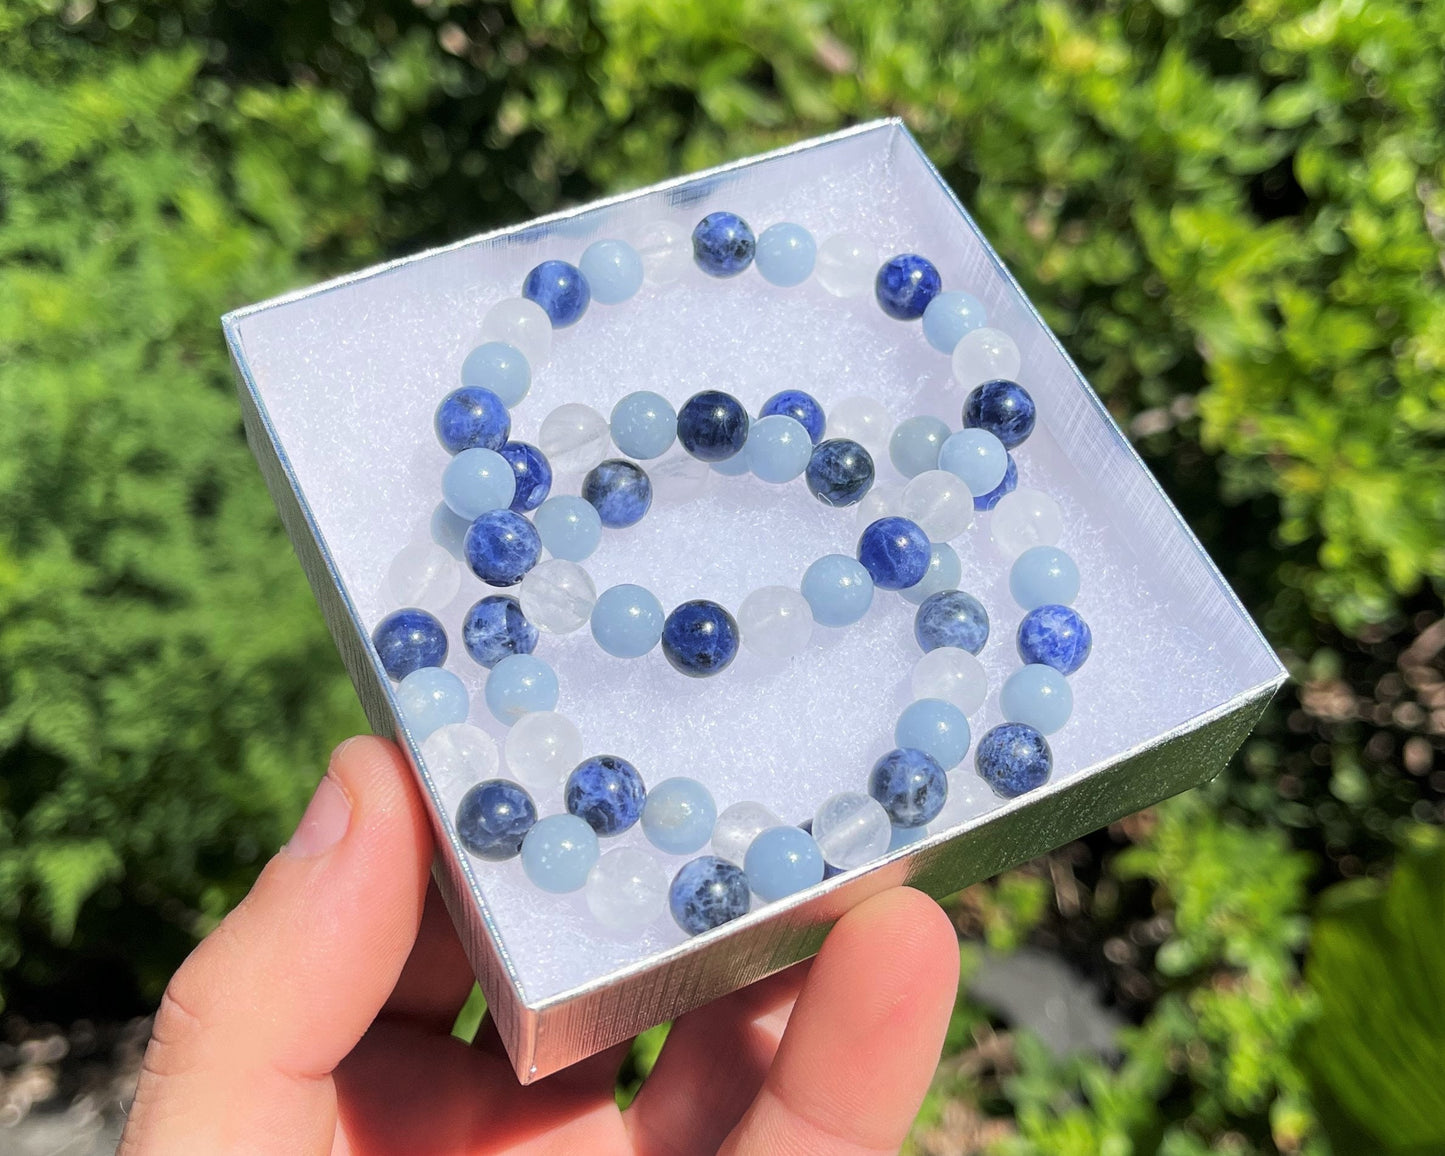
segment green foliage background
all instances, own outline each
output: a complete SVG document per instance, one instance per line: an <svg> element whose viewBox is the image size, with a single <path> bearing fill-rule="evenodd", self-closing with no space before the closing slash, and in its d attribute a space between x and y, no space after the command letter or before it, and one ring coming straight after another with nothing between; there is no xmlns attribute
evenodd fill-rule
<svg viewBox="0 0 1445 1156"><path fill-rule="evenodd" d="M903 116L1014 269L1286 657L1298 679L1220 783L959 898L959 925L998 951L1026 941L1063 951L1134 1020L1118 1064L1056 1060L961 1002L947 1059L914 1143L920 1151L957 1151L960 1134L1006 1152L1326 1151L1312 1066L1292 1051L1322 1005L1299 971L1317 891L1336 880L1381 874L1445 801L1445 625L1445 4L1404 0L1097 0L762 3L758 0L515 0L514 4L351 0L293 6L272 0L0 0L0 975L12 1004L61 1018L128 1010L152 998L182 952L234 902L294 820L328 746L364 724L244 445L216 321L225 309L375 259L885 113Z"/></svg>

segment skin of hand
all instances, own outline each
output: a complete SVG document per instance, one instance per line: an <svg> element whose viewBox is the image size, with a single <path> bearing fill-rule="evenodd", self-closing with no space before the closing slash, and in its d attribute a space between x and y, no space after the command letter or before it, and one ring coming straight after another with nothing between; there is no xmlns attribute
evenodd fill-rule
<svg viewBox="0 0 1445 1156"><path fill-rule="evenodd" d="M528 1086L519 1086L489 1020L472 1045L449 1035L473 975L429 876L434 841L413 776L394 744L366 736L339 746L293 838L266 867L249 894L181 966L163 995L120 1151L121 1156L374 1156L490 1156L500 1153L675 1156L718 1152L751 1156L863 1156L900 1147L935 1071L958 982L959 946L946 913L918 891L897 889L872 897L839 920L816 957L678 1019L651 1074L628 1111L617 1110L612 1089L626 1043Z"/></svg>

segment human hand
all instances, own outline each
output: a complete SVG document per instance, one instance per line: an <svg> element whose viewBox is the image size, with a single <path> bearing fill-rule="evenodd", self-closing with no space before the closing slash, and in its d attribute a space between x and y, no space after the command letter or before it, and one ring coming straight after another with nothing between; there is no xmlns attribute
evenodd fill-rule
<svg viewBox="0 0 1445 1156"><path fill-rule="evenodd" d="M473 1046L449 1035L473 978L429 875L434 846L421 797L398 749L370 736L340 746L295 835L267 866L250 893L178 970L161 1001L120 1156L262 1156L368 1156L375 1153L484 1156L497 1153L675 1156L697 1153L840 1155L894 1151L902 1142L936 1067L958 979L958 946L948 918L929 898L906 888L877 895L842 917L815 958L678 1019L649 1078L626 1113L616 1108L612 1091L626 1043L526 1087L519 1086L489 1020Z"/></svg>

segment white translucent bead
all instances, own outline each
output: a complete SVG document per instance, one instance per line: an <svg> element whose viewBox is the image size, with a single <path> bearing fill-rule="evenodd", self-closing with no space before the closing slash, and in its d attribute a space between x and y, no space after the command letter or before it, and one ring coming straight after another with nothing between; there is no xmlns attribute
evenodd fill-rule
<svg viewBox="0 0 1445 1156"><path fill-rule="evenodd" d="M456 723L443 726L432 732L421 744L422 762L439 789L445 790L453 786L469 787L477 782L497 776L500 764L496 743L485 731L466 723Z"/></svg>
<svg viewBox="0 0 1445 1156"><path fill-rule="evenodd" d="M982 663L972 654L957 647L940 647L923 655L915 665L911 677L911 690L914 699L934 698L952 703L966 714L971 714L983 704L988 688L987 677Z"/></svg>
<svg viewBox="0 0 1445 1156"><path fill-rule="evenodd" d="M642 258L647 280L655 284L666 284L675 281L691 268L693 260L690 234L676 222L660 219L645 225L638 233L635 247Z"/></svg>
<svg viewBox="0 0 1445 1156"><path fill-rule="evenodd" d="M878 250L867 237L851 233L839 233L825 240L818 248L815 267L815 277L830 294L843 298L862 296L872 291L879 267Z"/></svg>
<svg viewBox="0 0 1445 1156"><path fill-rule="evenodd" d="M610 447L610 427L605 417L593 408L580 403L565 403L551 411L543 420L539 428L537 443L556 474L583 473L590 470L607 457Z"/></svg>
<svg viewBox="0 0 1445 1156"><path fill-rule="evenodd" d="M760 803L746 801L731 805L719 814L713 832L711 843L714 854L737 865L742 866L746 852L755 837L764 829L784 825L781 819Z"/></svg>
<svg viewBox="0 0 1445 1156"><path fill-rule="evenodd" d="M960 387L970 390L986 381L1001 378L1013 380L1017 377L1021 362L1018 347L1009 335L999 330L985 327L973 330L963 336L955 347L951 357L952 374Z"/></svg>
<svg viewBox="0 0 1445 1156"><path fill-rule="evenodd" d="M410 544L398 553L388 569L387 584L394 601L401 606L427 608L445 607L460 590L462 576L460 564L450 552L433 541L422 541Z"/></svg>
<svg viewBox="0 0 1445 1156"><path fill-rule="evenodd" d="M684 504L701 496L706 488L712 471L707 463L684 452L670 453L660 461L649 465L647 469L653 488L654 501L664 504Z"/></svg>
<svg viewBox="0 0 1445 1156"><path fill-rule="evenodd" d="M540 793L555 789L584 758L581 734L569 718L555 711L536 711L522 715L509 730L504 741L504 752L507 766L513 777L530 789Z"/></svg>
<svg viewBox="0 0 1445 1156"><path fill-rule="evenodd" d="M1057 545L1063 534L1064 526L1062 510L1054 499L1042 491L1022 488L1002 497L990 515L990 530L993 542L1006 559L1013 560L1030 548L1042 545Z"/></svg>
<svg viewBox="0 0 1445 1156"><path fill-rule="evenodd" d="M848 438L864 446L873 457L876 465L882 460L893 426L889 413L881 403L869 397L853 396L841 400L827 412L827 438Z"/></svg>
<svg viewBox="0 0 1445 1156"><path fill-rule="evenodd" d="M528 621L541 630L559 634L570 633L587 623L597 599L595 584L586 570L576 563L557 557L536 564L525 576L520 585L518 597L522 611Z"/></svg>
<svg viewBox="0 0 1445 1156"><path fill-rule="evenodd" d="M899 506L899 513L917 524L933 542L950 541L968 530L974 519L973 496L962 479L947 470L928 470L911 479L904 489Z"/></svg>
<svg viewBox="0 0 1445 1156"><path fill-rule="evenodd" d="M499 341L510 345L521 352L530 364L535 367L547 361L551 352L553 329L550 317L540 305L528 298L516 297L502 300L491 307L484 316L481 328L481 342Z"/></svg>
<svg viewBox="0 0 1445 1156"><path fill-rule="evenodd" d="M584 897L589 910L598 923L611 930L627 932L640 930L661 916L666 905L670 882L667 872L656 858L639 849L623 847L608 852L600 857L590 870L584 889Z"/></svg>
<svg viewBox="0 0 1445 1156"><path fill-rule="evenodd" d="M857 505L857 527L860 532L875 521L885 517L900 514L902 487L891 483L875 483Z"/></svg>
<svg viewBox="0 0 1445 1156"><path fill-rule="evenodd" d="M807 647L812 632L813 618L809 604L798 589L782 586L766 586L751 592L742 602L737 615L744 646L765 657L773 659L788 659L800 653Z"/></svg>
<svg viewBox="0 0 1445 1156"><path fill-rule="evenodd" d="M818 809L813 820L812 833L828 864L843 870L860 867L880 857L887 852L892 836L892 826L888 814L880 804L870 796L855 792L845 792L827 799Z"/></svg>

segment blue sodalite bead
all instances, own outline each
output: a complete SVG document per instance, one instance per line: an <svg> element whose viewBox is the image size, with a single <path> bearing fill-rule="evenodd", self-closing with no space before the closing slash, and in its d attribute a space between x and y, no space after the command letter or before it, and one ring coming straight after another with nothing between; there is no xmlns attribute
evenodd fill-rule
<svg viewBox="0 0 1445 1156"><path fill-rule="evenodd" d="M583 253L579 263L579 268L591 292L593 299L602 304L609 305L619 304L631 298L641 287L644 277L644 266L641 256L633 246L624 241L613 239L604 239L593 243Z"/></svg>
<svg viewBox="0 0 1445 1156"><path fill-rule="evenodd" d="M554 328L563 328L573 325L585 314L591 299L591 291L586 278L577 267L561 260L548 260L539 264L529 272L524 282L522 295L538 304L548 314Z"/></svg>
<svg viewBox="0 0 1445 1156"><path fill-rule="evenodd" d="M633 765L618 756L599 755L588 758L570 773L564 787L565 806L568 812L585 820L599 836L614 836L632 827L641 818L646 798L646 790L642 777Z"/></svg>
<svg viewBox="0 0 1445 1156"><path fill-rule="evenodd" d="M930 261L916 254L903 254L891 258L882 265L875 280L875 295L884 312L895 319L911 320L921 317L928 305L942 289L942 279L937 269Z"/></svg>
<svg viewBox="0 0 1445 1156"><path fill-rule="evenodd" d="M603 525L612 528L625 528L634 525L644 517L652 503L652 485L645 471L634 463L623 459L609 459L600 463L585 475L581 496L596 509Z"/></svg>
<svg viewBox="0 0 1445 1156"><path fill-rule="evenodd" d="M939 468L940 451L952 433L947 424L938 418L919 414L898 424L890 437L889 448L890 459L900 474L907 478L912 478L923 472Z"/></svg>
<svg viewBox="0 0 1445 1156"><path fill-rule="evenodd" d="M926 535L916 523L902 517L885 517L874 522L865 528L858 542L857 553L858 560L868 572L876 587L889 590L900 590L915 585L927 572L931 558L931 545Z"/></svg>
<svg viewBox="0 0 1445 1156"><path fill-rule="evenodd" d="M1080 589L1080 576L1077 566L1066 552L1053 545L1039 545L1024 551L1015 561L1010 571L1010 591L1017 603L1026 611L1048 604L1070 605Z"/></svg>
<svg viewBox="0 0 1445 1156"><path fill-rule="evenodd" d="M895 726L894 738L898 747L920 750L932 757L946 771L958 765L966 754L971 742L971 731L965 714L954 704L938 699L920 699L911 703L900 715Z"/></svg>
<svg viewBox="0 0 1445 1156"><path fill-rule="evenodd" d="M1072 690L1066 677L1054 668L1041 664L1030 664L1022 667L1008 678L1000 692L1000 707L1006 720L1031 726L1046 735L1055 733L1066 724L1071 714L1073 702Z"/></svg>
<svg viewBox="0 0 1445 1156"><path fill-rule="evenodd" d="M737 622L725 608L713 601L700 599L681 603L665 619L662 637L663 652L669 663L680 672L693 677L706 677L719 673L732 663L739 649L740 634Z"/></svg>
<svg viewBox="0 0 1445 1156"><path fill-rule="evenodd" d="M983 383L974 389L966 399L963 411L964 426L983 428L994 434L1008 450L1015 448L1028 438L1034 429L1036 418L1036 406L1028 392L1015 382L999 379Z"/></svg>
<svg viewBox="0 0 1445 1156"><path fill-rule="evenodd" d="M778 484L790 481L804 472L813 454L813 444L805 427L795 419L785 415L769 415L759 419L752 425L744 453L737 456L745 459L753 474L763 481Z"/></svg>
<svg viewBox="0 0 1445 1156"><path fill-rule="evenodd" d="M636 658L647 654L658 644L662 633L665 617L661 603L649 590L635 584L620 584L603 591L597 598L591 614L590 627L595 640L606 653L623 658Z"/></svg>
<svg viewBox="0 0 1445 1156"><path fill-rule="evenodd" d="M699 934L720 926L747 913L750 905L751 897L747 876L742 868L716 856L702 856L685 864L676 874L669 889L669 904L672 917L681 929L690 935Z"/></svg>
<svg viewBox="0 0 1445 1156"><path fill-rule="evenodd" d="M438 406L434 419L434 428L439 441L449 453L454 454L476 447L497 450L508 440L511 423L509 411L502 398L488 388L464 386L447 395Z"/></svg>
<svg viewBox="0 0 1445 1156"><path fill-rule="evenodd" d="M1046 740L1035 728L1019 723L1007 723L991 729L980 740L974 757L979 776L1001 797L1014 798L1047 782L1051 772L1052 756Z"/></svg>
<svg viewBox="0 0 1445 1156"><path fill-rule="evenodd" d="M731 212L714 212L703 218L694 229L692 236L693 250L696 263L703 272L715 277L731 277L741 273L753 262L756 248L755 234L745 220Z"/></svg>
<svg viewBox="0 0 1445 1156"><path fill-rule="evenodd" d="M521 851L521 859L525 874L535 886L552 893L566 893L578 891L585 885L589 872L599 857L600 849L597 835L585 821L567 813L559 813L539 819L524 839Z"/></svg>
<svg viewBox="0 0 1445 1156"><path fill-rule="evenodd" d="M529 391L531 380L530 364L520 350L505 342L486 342L472 350L464 360L461 369L461 380L464 387L479 388L491 391L508 407L514 407L520 403Z"/></svg>
<svg viewBox="0 0 1445 1156"><path fill-rule="evenodd" d="M934 758L922 750L911 748L897 748L882 756L874 766L869 779L869 794L885 808L894 827L914 828L926 825L940 812L947 798L948 784L945 772Z"/></svg>
<svg viewBox="0 0 1445 1156"><path fill-rule="evenodd" d="M541 540L537 531L527 519L508 509L496 509L483 514L474 520L464 539L464 549L467 563L476 575L489 585L500 587L514 585L536 564L541 552Z"/></svg>
<svg viewBox="0 0 1445 1156"><path fill-rule="evenodd" d="M800 390L784 390L774 395L765 402L758 413L760 417L779 415L791 417L800 422L807 431L814 446L822 440L826 426L825 412L819 402L809 394Z"/></svg>
<svg viewBox="0 0 1445 1156"><path fill-rule="evenodd" d="M854 505L864 497L872 486L875 475L874 463L868 451L861 444L849 439L830 439L815 446L806 471L806 482L812 494L826 505L833 507L844 507Z"/></svg>
<svg viewBox="0 0 1445 1156"><path fill-rule="evenodd" d="M546 458L536 446L524 442L508 441L498 452L510 464L515 480L515 491L509 508L518 513L529 512L539 506L548 496L552 481L552 471Z"/></svg>
<svg viewBox="0 0 1445 1156"><path fill-rule="evenodd" d="M1024 663L1037 663L1049 666L1065 675L1070 675L1082 666L1089 655L1092 643L1091 631L1084 619L1069 606L1046 604L1029 612L1020 624L1017 637L1018 652Z"/></svg>
<svg viewBox="0 0 1445 1156"><path fill-rule="evenodd" d="M755 837L745 853L743 867L752 891L765 900L778 900L823 881L825 866L822 852L810 833L794 826L779 826L766 829Z"/></svg>
<svg viewBox="0 0 1445 1156"><path fill-rule="evenodd" d="M978 599L963 591L949 590L933 594L921 604L915 615L914 634L920 648L926 653L941 647L955 647L977 655L984 645L989 635L989 619L986 611Z"/></svg>
<svg viewBox="0 0 1445 1156"><path fill-rule="evenodd" d="M961 338L967 333L986 324L986 313L981 303L970 294L960 291L945 291L937 294L923 312L922 325L926 339L933 347L946 354L951 354Z"/></svg>
<svg viewBox="0 0 1445 1156"><path fill-rule="evenodd" d="M710 463L715 463L732 457L741 451L746 441L750 423L747 412L736 398L719 390L704 390L694 395L685 402L677 416L677 436L684 449L694 457Z"/></svg>
<svg viewBox="0 0 1445 1156"><path fill-rule="evenodd" d="M534 651L538 638L538 630L525 617L516 598L505 595L493 595L481 599L470 608L463 621L463 642L468 654L481 666L490 669L503 659L514 654L529 654Z"/></svg>
<svg viewBox="0 0 1445 1156"><path fill-rule="evenodd" d="M574 562L582 562L594 552L600 542L602 523L596 508L580 497L568 495L548 497L533 514L533 521L541 542L554 557Z"/></svg>
<svg viewBox="0 0 1445 1156"><path fill-rule="evenodd" d="M473 519L488 511L508 508L515 498L516 480L511 465L499 452L481 446L462 450L447 465L442 474L442 494L447 505L460 516Z"/></svg>
<svg viewBox="0 0 1445 1156"><path fill-rule="evenodd" d="M1011 454L1008 454L1006 471L1003 481L996 488L985 495L974 497L974 507L976 511L983 511L992 510L1002 498L1016 489L1018 482L1018 474L1017 465Z"/></svg>
<svg viewBox="0 0 1445 1156"><path fill-rule="evenodd" d="M399 681L416 670L426 667L441 667L448 653L448 642L444 628L438 619L423 609L405 608L393 612L381 620L373 631L372 640L388 676Z"/></svg>
<svg viewBox="0 0 1445 1156"><path fill-rule="evenodd" d="M484 696L489 710L498 721L510 727L526 713L554 710L558 702L559 688L556 674L547 663L530 654L516 654L501 659L492 668L484 688Z"/></svg>
<svg viewBox="0 0 1445 1156"><path fill-rule="evenodd" d="M624 455L643 460L659 457L669 449L677 435L677 413L667 399L652 391L635 391L624 396L612 409L609 426L612 440Z"/></svg>
<svg viewBox="0 0 1445 1156"><path fill-rule="evenodd" d="M812 274L816 258L817 245L811 233L801 225L783 221L768 227L757 239L755 259L759 274L768 282L779 287L791 287L802 283Z"/></svg>
<svg viewBox="0 0 1445 1156"><path fill-rule="evenodd" d="M469 699L464 685L456 675L439 667L425 667L414 671L401 680L396 689L396 696L402 719L418 744L440 727L465 721L469 710Z"/></svg>
<svg viewBox="0 0 1445 1156"><path fill-rule="evenodd" d="M860 620L871 606L874 590L873 580L863 565L855 559L841 554L831 554L819 558L807 568L800 585L801 592L808 603L815 621L823 626L838 627L850 625Z"/></svg>
<svg viewBox="0 0 1445 1156"><path fill-rule="evenodd" d="M700 849L710 841L717 820L717 807L708 789L701 783L687 777L674 777L657 784L649 790L641 821L645 836L657 848L669 854L690 854Z"/></svg>
<svg viewBox="0 0 1445 1156"><path fill-rule="evenodd" d="M537 820L536 807L530 795L517 784L501 779L491 779L478 783L467 791L460 802L456 816L456 826L459 839L468 852L480 858L493 861L509 860L519 854L525 837Z"/></svg>

